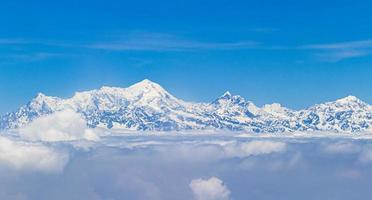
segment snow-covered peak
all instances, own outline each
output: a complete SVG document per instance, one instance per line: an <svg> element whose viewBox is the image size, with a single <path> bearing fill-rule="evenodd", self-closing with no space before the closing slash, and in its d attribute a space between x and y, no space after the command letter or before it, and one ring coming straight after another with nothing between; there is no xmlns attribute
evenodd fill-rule
<svg viewBox="0 0 372 200"><path fill-rule="evenodd" d="M29 106L34 109L37 110L38 110L42 109L46 107L52 109L58 106L58 105L61 101L61 99L56 97L46 96L46 95L42 93L38 93L29 103Z"/></svg>
<svg viewBox="0 0 372 200"><path fill-rule="evenodd" d="M356 97L354 96L349 96L336 100L337 103L345 104L350 103L362 103L362 101Z"/></svg>
<svg viewBox="0 0 372 200"><path fill-rule="evenodd" d="M141 81L136 83L129 87L161 87L160 85L148 79L145 79Z"/></svg>
<svg viewBox="0 0 372 200"><path fill-rule="evenodd" d="M214 101L213 100L212 104L218 104L222 105L231 104L245 104L246 102L244 98L238 95L233 95L228 91L225 92L225 93Z"/></svg>
<svg viewBox="0 0 372 200"><path fill-rule="evenodd" d="M370 106L366 103L354 96L349 96L333 101L321 104L316 105L309 109L315 109L320 110L318 109L324 110L322 109L329 110L339 110L337 111L346 110L355 110L353 111L361 110L365 110L369 109Z"/></svg>
<svg viewBox="0 0 372 200"><path fill-rule="evenodd" d="M229 100L232 96L230 92L228 91L227 91L219 98L229 98Z"/></svg>
<svg viewBox="0 0 372 200"><path fill-rule="evenodd" d="M46 95L40 92L35 96L34 100L35 99L41 99L46 97Z"/></svg>
<svg viewBox="0 0 372 200"><path fill-rule="evenodd" d="M46 95L42 93L38 93L32 100L32 101L37 102L43 102L52 101L59 98L55 97L51 97Z"/></svg>
<svg viewBox="0 0 372 200"><path fill-rule="evenodd" d="M147 79L144 80L133 85L127 88L126 89L127 94L131 96L132 97L137 97L139 96L149 98L162 98L160 97L168 98L171 96L165 89L158 84Z"/></svg>
<svg viewBox="0 0 372 200"><path fill-rule="evenodd" d="M334 101L316 105L299 111L293 111L277 103L266 105L260 108L251 102L238 95L233 95L228 91L211 103L199 103L185 102L174 97L158 84L146 79L127 88L103 86L99 89L76 93L73 97L66 99L50 97L40 93L26 105L21 107L18 111L0 117L0 129L9 129L21 127L40 117L60 111L71 109L83 115L89 126L94 127L121 128L133 130L179 130L202 129L218 129L245 130L257 132L263 132L325 130L348 131L352 132L366 130L370 130L372 126L372 111L371 106L355 97L350 96Z"/></svg>
<svg viewBox="0 0 372 200"><path fill-rule="evenodd" d="M231 93L227 91L221 96L212 102L211 104L215 109L218 113L239 113L243 115L248 115L252 117L253 115L257 115L260 111L260 109L251 102L246 100L242 97L238 95L232 95Z"/></svg>
<svg viewBox="0 0 372 200"><path fill-rule="evenodd" d="M97 90L93 90L84 92L79 92L75 94L72 98L65 101L69 106L78 110L87 109L92 109L97 108L100 110L117 110L127 105L138 106L152 107L154 109L159 109L164 105L177 107L181 101L174 97L158 84L147 79L144 80L126 88L114 87L110 87L104 86Z"/></svg>
<svg viewBox="0 0 372 200"><path fill-rule="evenodd" d="M362 101L356 97L354 96L348 96L337 100L319 104L317 104L307 109L303 109L302 111L307 111L305 110L321 112L336 111L341 111L354 110L352 111L361 110L366 110L370 108L370 105Z"/></svg>

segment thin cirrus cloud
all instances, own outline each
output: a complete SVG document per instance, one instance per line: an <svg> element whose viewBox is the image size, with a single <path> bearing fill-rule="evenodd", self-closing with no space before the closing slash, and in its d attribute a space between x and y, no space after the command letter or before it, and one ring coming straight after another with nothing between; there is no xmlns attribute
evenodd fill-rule
<svg viewBox="0 0 372 200"><path fill-rule="evenodd" d="M67 56L71 56L71 54L60 50L63 50L63 48L76 47L75 45L67 43L55 41L55 42L51 41L36 39L14 38L0 38L0 52L1 50L0 59L0 63L12 64L22 62L28 62L41 61L46 60L52 58L58 58Z"/></svg>
<svg viewBox="0 0 372 200"><path fill-rule="evenodd" d="M322 60L333 62L341 61L342 60L352 58L362 57L367 56L372 54L372 40L362 40L358 41L355 41L335 43L321 44L311 44L307 45L299 46L298 49L305 50L309 50L316 51L314 55L318 57Z"/></svg>
<svg viewBox="0 0 372 200"><path fill-rule="evenodd" d="M171 34L164 33L140 32L134 32L132 33L118 34L99 38L94 40L70 41L55 41L35 39L9 38L0 38L0 47L6 48L8 53L0 58L1 59L13 59L30 61L47 59L52 57L68 55L64 51L74 49L108 51L142 51L163 52L186 51L212 51L225 50L229 51L238 50L245 50L249 49L256 50L265 49L263 50L280 51L292 50L299 51L305 51L315 56L317 60L328 62L338 62L346 59L362 57L372 55L372 39L334 43L312 44L297 45L291 46L272 44L264 44L257 41L242 40L228 41L214 41L198 40ZM10 47L21 47L25 50L30 49L30 51L13 51ZM275 31L275 29L256 29L257 32ZM39 47L36 52L33 48L35 46Z"/></svg>
<svg viewBox="0 0 372 200"><path fill-rule="evenodd" d="M120 36L116 36L110 40L100 39L97 41L76 42L72 41L65 42L57 41L49 41L26 39L8 39L6 38L0 39L0 46L14 46L39 45L57 48L70 48L93 49L101 50L122 51L179 51L202 50L230 50L245 49L258 48L259 43L252 41L215 42L211 42L182 38L175 35L159 33L136 33L132 34L125 34Z"/></svg>
<svg viewBox="0 0 372 200"><path fill-rule="evenodd" d="M148 34L142 34L128 35L118 40L103 42L99 42L92 44L86 45L83 47L94 49L108 50L121 51L127 51L131 50L138 51L181 51L204 50L229 50L246 49L257 48L259 43L252 41L226 42L210 42L193 40L180 38L173 35L166 34L150 33L152 34L146 33Z"/></svg>
<svg viewBox="0 0 372 200"><path fill-rule="evenodd" d="M188 51L217 50L225 50L229 51L233 50L254 49L259 48L259 43L252 41L214 42L188 39L169 34L155 33L134 33L132 34L126 34L119 36L117 35L110 39L101 38L96 40L74 41L54 41L35 39L13 38L6 38L0 39L0 48L5 49L7 53L0 56L0 60L2 63L25 62L30 62L44 60L57 57L73 56L70 50L118 51L124 52L127 51L140 51L163 52Z"/></svg>

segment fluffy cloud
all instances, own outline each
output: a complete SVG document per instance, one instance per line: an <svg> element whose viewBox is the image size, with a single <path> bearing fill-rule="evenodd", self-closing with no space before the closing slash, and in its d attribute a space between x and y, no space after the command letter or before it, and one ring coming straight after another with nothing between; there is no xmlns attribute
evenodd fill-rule
<svg viewBox="0 0 372 200"><path fill-rule="evenodd" d="M28 140L37 141L65 141L83 139L91 140L95 140L99 139L97 132L93 129L91 129L86 126L86 121L82 117L82 116L71 110L67 110L63 111L57 112L56 113L38 118L26 126L19 130L21 137Z"/></svg>
<svg viewBox="0 0 372 200"><path fill-rule="evenodd" d="M0 164L6 165L14 169L19 170L33 170L45 172L58 172L62 171L64 167L67 163L69 159L68 154L46 146L41 144L35 143L31 143L19 141L15 141L11 139L4 137L0 137Z"/></svg>
<svg viewBox="0 0 372 200"><path fill-rule="evenodd" d="M221 180L215 177L211 177L211 178L204 180L206 179L195 179L191 181L190 185L189 185L194 195L197 200L229 200L230 198L230 192L229 190Z"/></svg>
<svg viewBox="0 0 372 200"><path fill-rule="evenodd" d="M278 152L282 152L286 150L286 143L280 142L266 141L262 141L259 140L255 141L240 143L235 143L223 145L224 152L227 157L236 157L243 158L245 157L259 155L264 154L268 154Z"/></svg>

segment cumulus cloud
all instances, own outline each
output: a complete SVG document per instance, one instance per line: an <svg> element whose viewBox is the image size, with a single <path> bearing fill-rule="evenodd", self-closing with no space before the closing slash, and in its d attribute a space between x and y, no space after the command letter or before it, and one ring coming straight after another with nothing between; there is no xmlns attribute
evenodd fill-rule
<svg viewBox="0 0 372 200"><path fill-rule="evenodd" d="M37 141L66 141L82 139L91 140L98 140L99 138L96 129L91 129L86 126L86 122L81 115L71 110L64 110L53 114L41 117L35 120L29 124L19 130L21 137L28 140Z"/></svg>
<svg viewBox="0 0 372 200"><path fill-rule="evenodd" d="M286 150L286 143L280 142L266 141L262 141L258 140L256 141L237 143L227 144L223 146L224 152L227 157L237 157L241 158L250 156L254 156L264 154L268 154L278 152L282 152Z"/></svg>
<svg viewBox="0 0 372 200"><path fill-rule="evenodd" d="M32 143L17 141L4 137L0 137L0 164L5 165L17 170L33 170L45 172L58 172L62 171L64 167L67 163L69 159L69 154L65 153L38 143Z"/></svg>
<svg viewBox="0 0 372 200"><path fill-rule="evenodd" d="M223 182L223 181L216 177L212 177L208 179L195 179L191 181L190 185L189 185L194 195L197 200L229 200L230 198L230 191Z"/></svg>

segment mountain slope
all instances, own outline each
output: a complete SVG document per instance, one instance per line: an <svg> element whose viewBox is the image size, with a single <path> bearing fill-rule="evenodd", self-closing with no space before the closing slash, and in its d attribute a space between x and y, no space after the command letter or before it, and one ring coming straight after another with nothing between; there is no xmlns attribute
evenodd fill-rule
<svg viewBox="0 0 372 200"><path fill-rule="evenodd" d="M353 132L365 130L369 128L372 124L372 111L371 106L357 98L353 96L349 96L344 98L331 102L316 105L305 110L299 111L297 114L297 119L301 124L304 130L321 130L344 131Z"/></svg>
<svg viewBox="0 0 372 200"><path fill-rule="evenodd" d="M354 97L350 96L336 101L316 105L312 107L298 111L291 110L276 103L259 107L239 96L227 92L211 103L196 103L186 102L176 98L158 84L146 79L127 88L109 87L103 87L97 90L76 93L72 98L62 99L39 94L27 104L15 112L6 114L0 118L0 129L15 129L26 125L38 117L69 109L81 114L86 120L89 127L99 127L135 130L169 131L174 130L193 130L216 129L239 130L254 132L314 131L337 131L356 132L370 129L372 125L372 110L371 106Z"/></svg>

